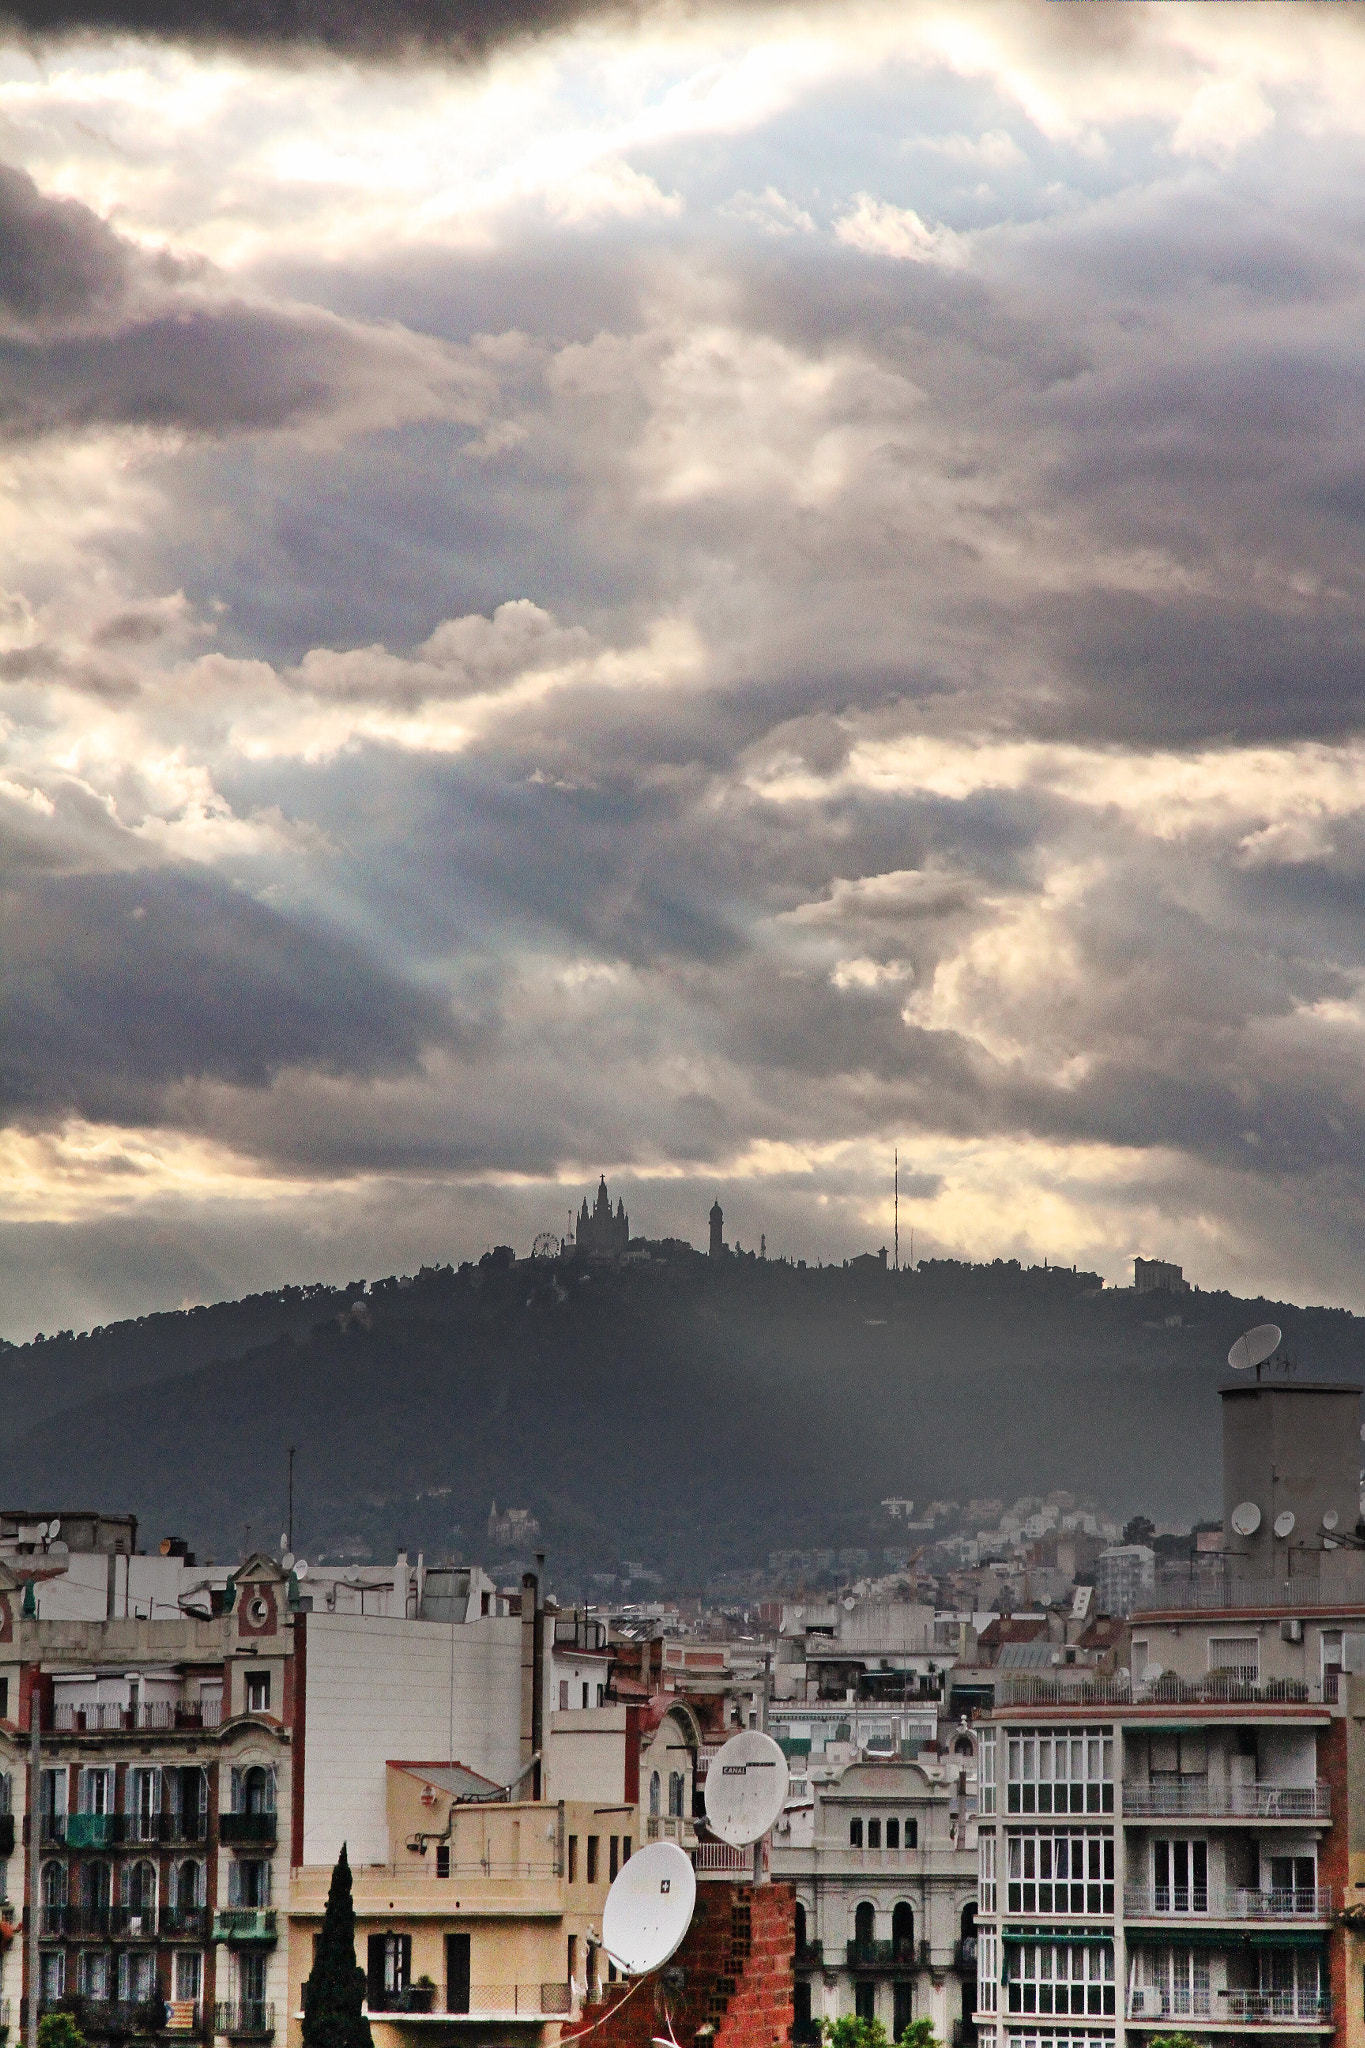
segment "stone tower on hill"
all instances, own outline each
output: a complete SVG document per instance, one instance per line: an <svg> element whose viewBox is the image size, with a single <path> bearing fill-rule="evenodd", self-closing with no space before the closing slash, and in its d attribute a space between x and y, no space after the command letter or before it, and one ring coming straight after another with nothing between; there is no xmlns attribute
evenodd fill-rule
<svg viewBox="0 0 1365 2048"><path fill-rule="evenodd" d="M724 1256L725 1248L723 1237L723 1210L718 1197L712 1207L709 1218L710 1228L709 1255L712 1259L719 1259Z"/></svg>

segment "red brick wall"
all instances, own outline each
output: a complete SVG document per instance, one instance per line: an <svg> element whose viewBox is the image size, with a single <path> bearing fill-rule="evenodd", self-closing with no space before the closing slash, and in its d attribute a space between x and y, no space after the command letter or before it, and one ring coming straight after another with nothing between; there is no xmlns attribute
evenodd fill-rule
<svg viewBox="0 0 1365 2048"><path fill-rule="evenodd" d="M794 2015L795 1891L789 1884L757 1886L706 1881L698 1885L696 1906L687 1937L666 1968L683 1973L681 1992L671 1991L658 1971L621 1999L614 1987L611 2000L585 2007L579 2027L562 2029L565 2042L592 2027L592 2048L648 2048L656 2035L666 2038L670 2028L680 2048L691 2048L699 2029L708 2024L715 2026L714 2048L769 2048L789 2042Z"/></svg>

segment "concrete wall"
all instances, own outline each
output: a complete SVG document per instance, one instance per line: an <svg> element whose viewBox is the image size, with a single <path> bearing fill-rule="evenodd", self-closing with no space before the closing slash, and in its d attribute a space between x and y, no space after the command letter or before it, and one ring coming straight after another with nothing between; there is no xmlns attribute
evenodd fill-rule
<svg viewBox="0 0 1365 2048"><path fill-rule="evenodd" d="M1254 1575L1282 1575L1289 1547L1322 1547L1324 1513L1334 1512L1339 1530L1351 1534L1358 1515L1360 1389L1355 1386L1315 1386L1275 1380L1222 1390L1224 1516L1224 1551L1245 1560L1244 1570ZM1261 1511L1260 1527L1249 1537L1239 1537L1231 1527L1231 1512L1242 1501L1254 1501ZM1274 1538L1274 1520L1287 1510L1296 1518L1288 1542Z"/></svg>
<svg viewBox="0 0 1365 2048"><path fill-rule="evenodd" d="M614 1803L625 1799L627 1711L623 1704L585 1710L549 1714L548 1754L544 1790L547 1798Z"/></svg>
<svg viewBox="0 0 1365 2048"><path fill-rule="evenodd" d="M316 1614L308 1616L303 1863L331 1865L345 1840L353 1865L387 1862L386 1763L388 1759L455 1760L503 1785L519 1771L521 1625L518 1619L481 1618L456 1626L395 1618Z"/></svg>

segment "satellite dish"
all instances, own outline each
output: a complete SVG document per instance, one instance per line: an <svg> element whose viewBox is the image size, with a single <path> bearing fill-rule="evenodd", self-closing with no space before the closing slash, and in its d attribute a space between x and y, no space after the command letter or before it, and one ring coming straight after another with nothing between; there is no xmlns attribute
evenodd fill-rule
<svg viewBox="0 0 1365 2048"><path fill-rule="evenodd" d="M1247 1500L1241 1502L1233 1509L1230 1518L1232 1528L1239 1537L1251 1537L1261 1525L1261 1511L1254 1501Z"/></svg>
<svg viewBox="0 0 1365 2048"><path fill-rule="evenodd" d="M675 1842L661 1841L644 1846L626 1862L611 1886L602 1915L602 1944L612 1961L629 1975L640 1976L660 1967L670 1959L687 1933L695 1906L696 1876L690 1860Z"/></svg>
<svg viewBox="0 0 1365 2048"><path fill-rule="evenodd" d="M851 1595L844 1598L842 1604L846 1611L852 1612L857 1604L855 1600Z"/></svg>
<svg viewBox="0 0 1365 2048"><path fill-rule="evenodd" d="M758 1730L744 1730L728 1740L709 1764L706 1782L706 1818L711 1830L732 1847L744 1847L760 1839L772 1827L785 1805L789 1783L788 1767L782 1750L770 1736Z"/></svg>
<svg viewBox="0 0 1365 2048"><path fill-rule="evenodd" d="M294 1568L294 1575L297 1580L303 1580L308 1574L309 1567L306 1559L299 1559Z"/></svg>
<svg viewBox="0 0 1365 2048"><path fill-rule="evenodd" d="M59 1519L52 1519L47 1526L47 1536L49 1540L55 1539L60 1533L61 1524Z"/></svg>
<svg viewBox="0 0 1365 2048"><path fill-rule="evenodd" d="M283 1553L281 1559L282 1568L288 1571L292 1569L295 1563L293 1552L287 1549Z"/></svg>
<svg viewBox="0 0 1365 2048"><path fill-rule="evenodd" d="M1339 1520L1338 1511L1334 1508L1330 1508L1322 1515L1322 1527L1329 1532L1337 1528Z"/></svg>
<svg viewBox="0 0 1365 2048"><path fill-rule="evenodd" d="M1280 1343L1282 1334L1279 1327L1268 1324L1253 1328L1242 1335L1234 1342L1228 1354L1228 1364L1233 1370L1242 1371L1249 1370L1271 1358Z"/></svg>
<svg viewBox="0 0 1365 2048"><path fill-rule="evenodd" d="M36 1540L41 1543L46 1541L48 1533L48 1525L44 1520L36 1525Z"/></svg>
<svg viewBox="0 0 1365 2048"><path fill-rule="evenodd" d="M1285 1510L1276 1517L1273 1526L1275 1536L1282 1540L1288 1537L1293 1531L1295 1524L1295 1517L1293 1511Z"/></svg>
<svg viewBox="0 0 1365 2048"><path fill-rule="evenodd" d="M1159 1663L1153 1663L1149 1661L1145 1668L1143 1676L1143 1682L1154 1683L1164 1677L1164 1667Z"/></svg>

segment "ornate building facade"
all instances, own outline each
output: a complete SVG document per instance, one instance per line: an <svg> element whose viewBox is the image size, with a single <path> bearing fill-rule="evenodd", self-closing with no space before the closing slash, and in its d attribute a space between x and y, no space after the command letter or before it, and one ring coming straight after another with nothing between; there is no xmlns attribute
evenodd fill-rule
<svg viewBox="0 0 1365 2048"><path fill-rule="evenodd" d="M617 1256L627 1249L630 1235L629 1220L624 1208L623 1200L619 1198L614 1215L604 1175L600 1179L595 1203L591 1212L585 1195L578 1218L576 1229L576 1245L580 1253L599 1256Z"/></svg>

